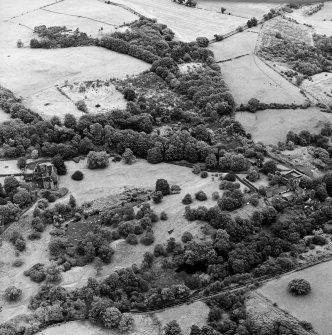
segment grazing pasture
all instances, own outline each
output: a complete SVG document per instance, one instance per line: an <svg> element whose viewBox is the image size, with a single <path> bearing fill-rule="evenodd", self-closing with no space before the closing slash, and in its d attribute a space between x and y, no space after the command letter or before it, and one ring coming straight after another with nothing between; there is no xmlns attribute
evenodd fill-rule
<svg viewBox="0 0 332 335"><path fill-rule="evenodd" d="M332 288L330 284L332 277L332 262L328 261L303 270L288 275L282 276L282 278L270 281L260 288L258 292L262 294L273 302L277 303L280 308L285 310L300 320L304 320L311 322L317 332L321 335L330 335L332 327L331 311L332 307ZM295 278L302 278L308 280L311 286L311 292L305 296L297 296L291 295L288 291L288 283Z"/></svg>
<svg viewBox="0 0 332 335"><path fill-rule="evenodd" d="M222 7L226 8L225 15L231 14L232 15L242 17L249 19L253 17L260 18L265 14L272 8L277 8L281 6L280 2L276 1L243 1L224 1L222 2L218 0L198 0L198 7L203 8L210 11L220 12Z"/></svg>
<svg viewBox="0 0 332 335"><path fill-rule="evenodd" d="M249 55L244 57L236 59L232 61L219 64L224 78L230 89L237 104L246 104L251 98L255 98L264 103L274 103L301 104L305 102L305 97L300 93L300 89L294 86L254 55Z"/></svg>
<svg viewBox="0 0 332 335"><path fill-rule="evenodd" d="M327 113L320 112L318 108L313 107L306 109L289 109L271 110L257 111L256 113L244 112L237 112L235 117L237 121L241 122L247 132L251 133L255 141L260 141L266 144L276 144L280 141L284 141L287 133L291 130L295 132L299 132L304 129L306 129L313 133L319 133L324 124L332 121L332 115Z"/></svg>
<svg viewBox="0 0 332 335"><path fill-rule="evenodd" d="M255 50L256 40L257 42L258 34L260 28L256 26L245 31L234 35L229 38L223 40L209 45L209 49L214 53L215 60L218 62L233 59L233 58L249 54L253 54Z"/></svg>
<svg viewBox="0 0 332 335"><path fill-rule="evenodd" d="M199 36L204 36L212 39L215 34L223 34L235 30L240 25L245 24L247 20L244 18L225 15L212 11L208 11L201 9L184 6L169 0L137 0L133 1L125 0L117 0L117 2L128 6L140 13L148 17L155 18L162 23L164 23L175 32L177 39L184 41L194 41Z"/></svg>

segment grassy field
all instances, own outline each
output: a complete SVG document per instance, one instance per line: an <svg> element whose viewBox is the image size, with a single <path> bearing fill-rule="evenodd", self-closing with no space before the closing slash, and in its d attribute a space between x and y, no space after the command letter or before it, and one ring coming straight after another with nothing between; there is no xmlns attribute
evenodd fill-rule
<svg viewBox="0 0 332 335"><path fill-rule="evenodd" d="M330 335L332 327L331 311L332 307L332 289L330 283L332 279L332 262L329 261L301 271L284 276L282 278L270 281L257 291L262 294L272 301L277 303L279 307L287 311L300 320L305 320L311 322L317 332L321 335ZM295 278L303 278L309 281L311 286L311 292L307 296L297 297L289 294L287 290L288 283Z"/></svg>
<svg viewBox="0 0 332 335"><path fill-rule="evenodd" d="M198 6L202 8L217 12L220 12L222 6L226 8L226 16L229 12L231 15L243 17L249 19L253 17L260 18L265 14L272 8L276 8L280 6L280 2L276 1L231 1L224 1L222 2L218 0L198 0Z"/></svg>
<svg viewBox="0 0 332 335"><path fill-rule="evenodd" d="M312 107L314 108L290 110L269 110L259 111L255 113L245 112L236 112L236 120L242 123L247 132L251 133L255 141L260 141L266 144L276 144L280 141L284 141L286 137L287 132L291 130L298 132L304 129L306 129L313 133L319 133L320 129L323 127L324 123L332 121L332 114L322 113L319 109Z"/></svg>
<svg viewBox="0 0 332 335"><path fill-rule="evenodd" d="M246 104L251 98L255 98L265 103L289 103L302 104L305 100L304 96L300 93L300 89L291 84L254 55L249 55L229 62L221 63L220 64L223 76L230 89L237 104Z"/></svg>
<svg viewBox="0 0 332 335"><path fill-rule="evenodd" d="M254 54L255 46L260 28L259 27L255 27L235 35L222 41L216 43L210 44L209 49L213 51L216 61L222 61L247 54Z"/></svg>
<svg viewBox="0 0 332 335"><path fill-rule="evenodd" d="M133 1L129 0L117 0L118 3L124 4L134 9L147 17L157 18L161 22L167 24L175 33L177 38L183 41L193 41L199 36L205 36L212 39L214 34L224 34L237 28L238 26L246 23L246 19L244 18L225 15L212 11L208 11L200 9L191 8L168 0L137 0Z"/></svg>

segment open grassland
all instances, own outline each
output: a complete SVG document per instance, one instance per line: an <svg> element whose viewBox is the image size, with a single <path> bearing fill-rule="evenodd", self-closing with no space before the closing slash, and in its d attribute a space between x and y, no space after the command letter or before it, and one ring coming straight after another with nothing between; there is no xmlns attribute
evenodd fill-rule
<svg viewBox="0 0 332 335"><path fill-rule="evenodd" d="M311 15L306 15L306 12L312 8L315 4L305 6L299 9L293 11L293 13L286 13L286 16L296 20L298 22L304 24L312 25L313 29L314 29L315 33L322 35L332 36L332 1L326 1L323 8L317 12Z"/></svg>
<svg viewBox="0 0 332 335"><path fill-rule="evenodd" d="M209 49L214 52L215 59L217 62L231 59L237 57L249 54L253 54L255 49L256 42L258 37L258 33L261 27L254 27L241 33L233 35L231 38L224 39L223 41L217 42L209 45Z"/></svg>
<svg viewBox="0 0 332 335"><path fill-rule="evenodd" d="M280 308L286 310L291 314L300 320L305 320L311 322L317 332L321 335L330 335L332 327L331 311L332 309L332 288L330 284L332 279L332 261L322 263L304 270L287 275L279 279L273 280L269 282L257 291L264 295L273 302L277 303ZM287 286L290 281L295 278L302 278L308 280L311 286L311 292L306 296L294 296L288 293Z"/></svg>
<svg viewBox="0 0 332 335"><path fill-rule="evenodd" d="M210 11L220 12L222 7L226 8L226 11L224 15L228 15L229 13L232 15L242 17L249 19L253 17L260 18L265 14L272 8L280 7L280 2L276 1L243 1L225 1L221 2L220 0L198 0L198 7L203 8Z"/></svg>
<svg viewBox="0 0 332 335"><path fill-rule="evenodd" d="M117 0L118 3L124 4L134 9L140 13L148 17L156 18L161 22L167 24L169 28L175 32L177 38L183 41L194 41L199 36L204 36L212 39L214 34L223 34L235 30L238 26L246 23L246 19L244 18L225 15L211 11L207 11L200 9L184 6L169 0L137 0L133 1L127 0Z"/></svg>
<svg viewBox="0 0 332 335"><path fill-rule="evenodd" d="M155 165L147 163L145 160L138 160L132 165L127 165L120 162L118 163L110 162L110 166L105 169L93 170L87 168L86 160L82 160L78 163L71 161L66 163L67 167L67 175L60 177L60 185L66 185L80 204L85 201L90 201L107 196L122 193L127 187L128 189L137 187L154 189L157 178L162 178L167 179L170 185L178 185L184 189L189 188L196 192L201 188L211 184L210 188L207 190L207 194L212 193L218 186L216 179L213 183L209 178L203 179L196 175L193 175L189 168L165 163ZM71 179L71 174L77 170L82 170L84 177L83 181L75 181Z"/></svg>
<svg viewBox="0 0 332 335"><path fill-rule="evenodd" d="M74 334L85 335L115 335L124 334L116 330L103 329L98 326L93 325L87 321L73 321L51 327L37 333L37 335L70 335ZM159 327L153 317L142 315L133 315L135 324L135 329L125 334L132 335L159 335Z"/></svg>
<svg viewBox="0 0 332 335"><path fill-rule="evenodd" d="M258 111L254 114L249 112L236 112L236 120L240 122L245 127L246 131L251 133L255 141L260 141L266 144L276 144L280 141L284 141L287 133L291 130L295 132L299 132L304 129L308 130L312 133L319 133L324 124L332 121L332 115L330 114L320 112L320 110L316 108L310 108L306 109L298 109L294 110L290 109L286 110L282 109L278 110L270 110Z"/></svg>
<svg viewBox="0 0 332 335"><path fill-rule="evenodd" d="M229 62L221 63L220 64L223 76L230 89L237 104L246 104L251 98L255 98L264 103L274 103L301 104L305 102L305 97L300 93L300 89L290 83L269 67L254 55L249 55Z"/></svg>

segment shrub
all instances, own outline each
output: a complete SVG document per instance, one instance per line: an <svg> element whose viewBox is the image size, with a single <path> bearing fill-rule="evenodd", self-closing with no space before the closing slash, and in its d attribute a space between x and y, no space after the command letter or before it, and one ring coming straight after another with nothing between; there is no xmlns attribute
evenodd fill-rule
<svg viewBox="0 0 332 335"><path fill-rule="evenodd" d="M152 231L150 231L146 233L140 240L140 242L144 245L148 246L154 243L155 237L154 239L154 235Z"/></svg>
<svg viewBox="0 0 332 335"><path fill-rule="evenodd" d="M22 252L23 251L26 249L26 243L25 241L21 239L17 239L15 242L15 246L17 250Z"/></svg>
<svg viewBox="0 0 332 335"><path fill-rule="evenodd" d="M204 172L201 172L201 178L207 178L208 177L208 173L206 171L202 171Z"/></svg>
<svg viewBox="0 0 332 335"><path fill-rule="evenodd" d="M22 294L22 290L17 288L14 286L9 286L5 291L4 296L7 301L9 301L9 302L18 300Z"/></svg>
<svg viewBox="0 0 332 335"><path fill-rule="evenodd" d="M193 202L192 197L189 193L188 194L187 193L183 199L182 198L182 202L184 205L188 205L192 203Z"/></svg>
<svg viewBox="0 0 332 335"><path fill-rule="evenodd" d="M186 243L192 240L193 239L193 235L189 232L188 231L184 232L181 238L182 242L185 243Z"/></svg>
<svg viewBox="0 0 332 335"><path fill-rule="evenodd" d="M220 199L220 195L219 192L216 191L212 193L212 199L216 201L216 200Z"/></svg>
<svg viewBox="0 0 332 335"><path fill-rule="evenodd" d="M71 178L76 181L81 181L84 177L83 173L80 171L79 170L75 171L72 175Z"/></svg>
<svg viewBox="0 0 332 335"><path fill-rule="evenodd" d="M14 267L21 267L23 265L23 261L20 259L16 259L13 264Z"/></svg>
<svg viewBox="0 0 332 335"><path fill-rule="evenodd" d="M209 44L209 39L205 37L197 37L196 40L197 45L200 47L207 47Z"/></svg>
<svg viewBox="0 0 332 335"><path fill-rule="evenodd" d="M126 238L126 242L129 244L134 245L138 244L138 240L136 235L132 233L130 233Z"/></svg>
<svg viewBox="0 0 332 335"><path fill-rule="evenodd" d="M306 295L311 291L311 287L310 284L307 280L303 279L294 279L289 282L288 287L290 292L296 295Z"/></svg>
<svg viewBox="0 0 332 335"><path fill-rule="evenodd" d="M269 160L265 162L262 167L262 172L267 175L270 173L273 174L276 172L277 168L277 164L272 160Z"/></svg>
<svg viewBox="0 0 332 335"><path fill-rule="evenodd" d="M93 151L90 151L87 157L87 160L88 168L91 169L105 168L109 165L109 161L108 154L104 151L97 152Z"/></svg>
<svg viewBox="0 0 332 335"><path fill-rule="evenodd" d="M201 171L201 169L199 165L194 165L192 171L194 174L199 174Z"/></svg>
<svg viewBox="0 0 332 335"><path fill-rule="evenodd" d="M136 94L134 90L130 88L125 88L124 93L123 91L124 98L128 101L134 101L136 96Z"/></svg>
<svg viewBox="0 0 332 335"><path fill-rule="evenodd" d="M163 210L160 215L160 220L166 221L168 218L167 212L166 214Z"/></svg>
<svg viewBox="0 0 332 335"><path fill-rule="evenodd" d="M83 111L81 112L87 113L88 111L86 104L84 100L80 100L75 103L75 104L78 110Z"/></svg>
<svg viewBox="0 0 332 335"><path fill-rule="evenodd" d="M162 200L163 199L163 195L161 191L155 191L157 192L153 192L151 196L153 201L155 204L159 204Z"/></svg>
<svg viewBox="0 0 332 335"><path fill-rule="evenodd" d="M223 179L224 180L234 182L236 181L236 176L232 173L227 173Z"/></svg>
<svg viewBox="0 0 332 335"><path fill-rule="evenodd" d="M200 201L204 201L207 200L207 196L205 192L201 191L200 191L196 193L195 194L195 198Z"/></svg>
<svg viewBox="0 0 332 335"><path fill-rule="evenodd" d="M170 187L167 181L168 180L162 179L158 179L156 182L156 184L155 191L159 191L163 194L161 195L166 195L170 194Z"/></svg>
<svg viewBox="0 0 332 335"><path fill-rule="evenodd" d="M130 165L135 162L136 158L134 155L132 150L128 148L126 148L122 156L122 158L125 164L129 164Z"/></svg>
<svg viewBox="0 0 332 335"><path fill-rule="evenodd" d="M34 232L28 235L28 239L31 240L39 240L41 237L41 233L37 231L35 232Z"/></svg>
<svg viewBox="0 0 332 335"><path fill-rule="evenodd" d="M163 245L161 244L156 244L154 250L154 256L156 257L163 256L167 256L167 253Z"/></svg>

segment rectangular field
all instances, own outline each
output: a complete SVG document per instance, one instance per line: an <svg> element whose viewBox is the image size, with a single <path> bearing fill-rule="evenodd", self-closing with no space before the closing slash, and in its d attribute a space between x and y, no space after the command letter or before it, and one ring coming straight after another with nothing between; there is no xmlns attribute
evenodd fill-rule
<svg viewBox="0 0 332 335"><path fill-rule="evenodd" d="M265 103L273 103L302 104L305 100L304 96L300 93L300 89L291 84L254 55L249 55L244 57L236 59L230 62L220 63L223 76L231 91L237 104L246 104L251 98L255 98Z"/></svg>

